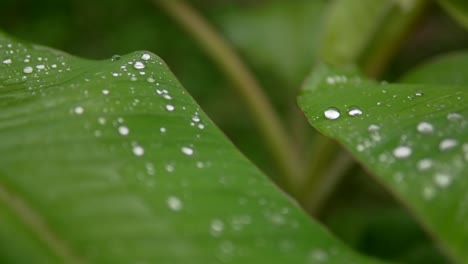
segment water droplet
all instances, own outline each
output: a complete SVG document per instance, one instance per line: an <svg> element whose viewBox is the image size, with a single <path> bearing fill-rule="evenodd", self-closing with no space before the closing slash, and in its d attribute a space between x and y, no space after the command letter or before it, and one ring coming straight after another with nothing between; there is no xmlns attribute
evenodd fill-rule
<svg viewBox="0 0 468 264"><path fill-rule="evenodd" d="M449 186L451 184L452 180L452 179L449 175L440 173L438 173L434 175L434 180L435 184L441 188L445 188Z"/></svg>
<svg viewBox="0 0 468 264"><path fill-rule="evenodd" d="M164 133L168 130L164 127L161 127L160 130L161 133Z"/></svg>
<svg viewBox="0 0 468 264"><path fill-rule="evenodd" d="M324 111L324 117L330 120L335 120L339 118L340 116L340 112L337 108L333 107L331 107Z"/></svg>
<svg viewBox="0 0 468 264"><path fill-rule="evenodd" d="M192 148L188 147L182 147L181 149L182 153L184 153L186 155L190 156L194 154L194 150Z"/></svg>
<svg viewBox="0 0 468 264"><path fill-rule="evenodd" d="M328 254L324 251L320 249L315 249L311 251L310 255L310 259L314 261L315 262L326 262L328 258Z"/></svg>
<svg viewBox="0 0 468 264"><path fill-rule="evenodd" d="M218 219L215 219L211 221L210 228L210 233L214 236L220 236L224 229L224 225L223 221L222 221Z"/></svg>
<svg viewBox="0 0 468 264"><path fill-rule="evenodd" d="M141 57L141 59L146 61L151 59L151 58L150 54L144 53Z"/></svg>
<svg viewBox="0 0 468 264"><path fill-rule="evenodd" d="M128 127L124 126L120 126L118 129L119 134L124 136L128 135L130 131L129 131Z"/></svg>
<svg viewBox="0 0 468 264"><path fill-rule="evenodd" d="M30 66L26 66L23 70L24 73L29 74L33 72L33 68Z"/></svg>
<svg viewBox="0 0 468 264"><path fill-rule="evenodd" d="M111 58L111 61L115 61L120 60L121 56L116 54L117 55L113 55Z"/></svg>
<svg viewBox="0 0 468 264"><path fill-rule="evenodd" d="M457 146L458 145L458 141L454 139L445 139L441 141L439 145L439 149L442 151L446 151L451 149Z"/></svg>
<svg viewBox="0 0 468 264"><path fill-rule="evenodd" d="M166 110L171 112L172 111L176 110L175 109L175 107L174 106L169 104L170 105L166 105Z"/></svg>
<svg viewBox="0 0 468 264"><path fill-rule="evenodd" d="M420 160L417 164L417 168L421 171L424 171L430 169L433 165L433 161L430 159L424 159Z"/></svg>
<svg viewBox="0 0 468 264"><path fill-rule="evenodd" d="M412 153L412 149L410 147L406 146L399 146L393 150L393 154L396 158L400 159L404 159L409 157Z"/></svg>
<svg viewBox="0 0 468 264"><path fill-rule="evenodd" d="M74 108L74 113L80 115L84 113L84 108L80 106L78 106Z"/></svg>
<svg viewBox="0 0 468 264"><path fill-rule="evenodd" d="M196 123L200 121L200 117L198 116L193 116L192 119L192 121Z"/></svg>
<svg viewBox="0 0 468 264"><path fill-rule="evenodd" d="M170 209L174 211L180 211L183 207L182 201L177 197L175 196L169 196L167 199L167 204Z"/></svg>
<svg viewBox="0 0 468 264"><path fill-rule="evenodd" d="M380 128L379 126L375 124L372 124L368 126L368 131L371 132L377 132L381 129Z"/></svg>
<svg viewBox="0 0 468 264"><path fill-rule="evenodd" d="M420 97L424 95L422 91L419 91L414 94L418 97Z"/></svg>
<svg viewBox="0 0 468 264"><path fill-rule="evenodd" d="M457 113L448 113L447 115L447 119L450 121L458 121L463 119L463 116L461 114Z"/></svg>
<svg viewBox="0 0 468 264"><path fill-rule="evenodd" d="M138 156L143 156L144 154L144 148L138 145L134 145L132 150L135 155Z"/></svg>
<svg viewBox="0 0 468 264"><path fill-rule="evenodd" d="M6 64L11 64L12 62L12 60L10 59L7 59L3 60L3 63Z"/></svg>
<svg viewBox="0 0 468 264"><path fill-rule="evenodd" d="M151 77L148 77L147 80L148 82L153 83L155 82L155 79Z"/></svg>
<svg viewBox="0 0 468 264"><path fill-rule="evenodd" d="M110 93L109 90L105 89L103 91L102 89L102 94L107 95Z"/></svg>
<svg viewBox="0 0 468 264"><path fill-rule="evenodd" d="M45 65L41 64L39 65L38 65L35 67L39 70L41 70L45 69Z"/></svg>
<svg viewBox="0 0 468 264"><path fill-rule="evenodd" d="M432 124L424 121L422 122L420 122L417 126L417 131L421 133L422 134L432 134L434 130L434 128Z"/></svg>
<svg viewBox="0 0 468 264"><path fill-rule="evenodd" d="M144 69L145 67L144 63L143 63L139 61L138 61L134 63L133 67L136 69Z"/></svg>
<svg viewBox="0 0 468 264"><path fill-rule="evenodd" d="M349 115L352 116L358 116L362 114L362 110L360 108L356 107L351 107L349 111L348 112Z"/></svg>
<svg viewBox="0 0 468 264"><path fill-rule="evenodd" d="M423 189L423 197L427 200L431 200L435 195L435 191L433 187L429 186L425 186Z"/></svg>
<svg viewBox="0 0 468 264"><path fill-rule="evenodd" d="M165 167L166 171L169 172L173 172L175 169L174 165L170 164L167 164Z"/></svg>

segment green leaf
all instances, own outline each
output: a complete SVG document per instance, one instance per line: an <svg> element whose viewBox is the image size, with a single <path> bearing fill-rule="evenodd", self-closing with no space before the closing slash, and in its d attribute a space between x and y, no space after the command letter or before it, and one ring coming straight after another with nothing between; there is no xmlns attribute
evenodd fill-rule
<svg viewBox="0 0 468 264"><path fill-rule="evenodd" d="M375 263L354 253L315 223L295 204L275 187L248 161L242 156L191 99L161 59L148 52L137 52L124 56L102 61L85 60L43 47L25 44L0 33L0 157L0 262L5 263L282 263Z"/></svg>
<svg viewBox="0 0 468 264"><path fill-rule="evenodd" d="M404 203L411 209L415 216L438 241L451 257L459 260L468 259L468 245L466 241L468 237L468 195L467 191L468 183L468 101L466 86L433 84L395 84L379 83L362 79L355 73L342 71L322 66L309 78L299 99L299 103L312 125L322 133L340 142L371 172L375 175L377 180L386 186Z"/></svg>
<svg viewBox="0 0 468 264"><path fill-rule="evenodd" d="M458 23L466 28L468 28L468 2L464 0L439 0L438 2Z"/></svg>
<svg viewBox="0 0 468 264"><path fill-rule="evenodd" d="M321 57L323 61L329 64L337 66L351 66L355 64L364 65L366 71L373 75L380 73L384 64L388 60L400 41L402 36L418 16L427 1L421 0L398 0L400 1L390 0L377 1L371 0L337 0L331 4L325 26L321 44Z"/></svg>
<svg viewBox="0 0 468 264"><path fill-rule="evenodd" d="M410 83L440 84L463 85L468 85L468 52L457 52L452 54L442 56L435 59L418 67L404 76L401 82Z"/></svg>

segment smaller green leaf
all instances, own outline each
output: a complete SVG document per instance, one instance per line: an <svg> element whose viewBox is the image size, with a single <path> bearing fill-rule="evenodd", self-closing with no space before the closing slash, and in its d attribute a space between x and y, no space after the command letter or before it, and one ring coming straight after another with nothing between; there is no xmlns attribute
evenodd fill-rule
<svg viewBox="0 0 468 264"><path fill-rule="evenodd" d="M449 255L458 260L468 259L468 203L468 177L468 98L466 86L431 84L390 84L361 79L356 73L345 72L327 67L320 67L306 83L303 92L299 98L299 103L312 125L322 133L339 141L393 193L412 210L421 223L435 236Z"/></svg>
<svg viewBox="0 0 468 264"><path fill-rule="evenodd" d="M441 84L464 85L468 85L468 52L459 52L443 56L424 64L410 72L405 76L403 77L402 82L409 83Z"/></svg>
<svg viewBox="0 0 468 264"><path fill-rule="evenodd" d="M466 28L468 28L468 2L465 0L439 0L440 5L455 19L458 23Z"/></svg>

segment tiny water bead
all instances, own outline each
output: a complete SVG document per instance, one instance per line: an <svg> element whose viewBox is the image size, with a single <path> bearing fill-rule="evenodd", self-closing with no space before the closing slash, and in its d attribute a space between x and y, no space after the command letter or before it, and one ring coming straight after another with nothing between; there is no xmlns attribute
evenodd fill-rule
<svg viewBox="0 0 468 264"><path fill-rule="evenodd" d="M422 134L432 134L434 132L434 128L432 124L428 122L422 121L424 122L420 122L417 126L417 131Z"/></svg>
<svg viewBox="0 0 468 264"><path fill-rule="evenodd" d="M33 68L30 66L26 66L23 70L24 73L29 74L33 72Z"/></svg>
<svg viewBox="0 0 468 264"><path fill-rule="evenodd" d="M375 124L372 124L368 126L368 131L371 132L377 132L381 129L380 128L379 126Z"/></svg>
<svg viewBox="0 0 468 264"><path fill-rule="evenodd" d="M119 134L124 136L128 135L130 131L129 131L128 127L124 126L120 126L118 129Z"/></svg>
<svg viewBox="0 0 468 264"><path fill-rule="evenodd" d="M412 153L412 149L408 146L406 146L402 145L397 147L393 150L393 154L396 158L400 159L404 159L410 157Z"/></svg>
<svg viewBox="0 0 468 264"><path fill-rule="evenodd" d="M132 150L134 154L134 155L139 156L143 156L144 154L144 148L138 145L134 145Z"/></svg>
<svg viewBox="0 0 468 264"><path fill-rule="evenodd" d="M176 108L172 105L168 104L167 106L166 104L166 110L171 112L172 111L176 110L174 109Z"/></svg>
<svg viewBox="0 0 468 264"><path fill-rule="evenodd" d="M6 64L11 64L12 62L12 60L10 59L7 59L3 60L3 63Z"/></svg>
<svg viewBox="0 0 468 264"><path fill-rule="evenodd" d="M437 186L441 188L444 188L448 187L451 183L452 182L452 178L447 174L438 173L434 175L434 182Z"/></svg>
<svg viewBox="0 0 468 264"><path fill-rule="evenodd" d="M194 150L192 148L188 147L182 147L181 149L182 153L184 153L186 155L190 156L194 154Z"/></svg>
<svg viewBox="0 0 468 264"><path fill-rule="evenodd" d="M102 89L102 94L107 95L110 93L109 90L105 89L103 91Z"/></svg>
<svg viewBox="0 0 468 264"><path fill-rule="evenodd" d="M418 170L423 171L430 169L433 165L433 161L431 159L425 158L427 159L423 159L418 162L417 165Z"/></svg>
<svg viewBox="0 0 468 264"><path fill-rule="evenodd" d="M439 145L439 149L442 151L446 151L451 149L457 146L458 145L458 141L454 139L445 139L441 141Z"/></svg>
<svg viewBox="0 0 468 264"><path fill-rule="evenodd" d="M80 106L78 106L74 108L74 113L80 115L84 113L84 108Z"/></svg>
<svg viewBox="0 0 468 264"><path fill-rule="evenodd" d="M145 64L139 61L138 61L134 63L133 67L136 69L143 69L145 68Z"/></svg>
<svg viewBox="0 0 468 264"><path fill-rule="evenodd" d="M340 111L337 108L333 107L331 107L324 111L324 117L330 120L335 120L339 118L341 114L340 115Z"/></svg>
<svg viewBox="0 0 468 264"><path fill-rule="evenodd" d="M170 209L174 211L180 211L183 207L182 201L177 197L175 196L169 196L167 199L167 204Z"/></svg>
<svg viewBox="0 0 468 264"><path fill-rule="evenodd" d="M362 114L363 113L361 109L357 107L353 106L355 107L351 107L348 112L349 115L352 116L358 116Z"/></svg>
<svg viewBox="0 0 468 264"><path fill-rule="evenodd" d="M141 57L141 59L146 61L151 59L151 55L146 53L144 53Z"/></svg>
<svg viewBox="0 0 468 264"><path fill-rule="evenodd" d="M222 233L224 228L224 222L218 219L214 219L211 221L210 228L210 233L214 236L218 236Z"/></svg>
<svg viewBox="0 0 468 264"><path fill-rule="evenodd" d="M461 114L457 113L448 113L447 115L447 119L450 121L459 121L463 119L463 116Z"/></svg>
<svg viewBox="0 0 468 264"><path fill-rule="evenodd" d="M116 54L117 55L113 55L111 58L111 61L115 61L120 60L121 56Z"/></svg>

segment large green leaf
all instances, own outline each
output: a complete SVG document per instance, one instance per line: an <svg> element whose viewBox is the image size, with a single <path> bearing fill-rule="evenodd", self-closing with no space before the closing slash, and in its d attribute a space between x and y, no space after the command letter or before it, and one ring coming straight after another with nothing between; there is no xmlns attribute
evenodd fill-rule
<svg viewBox="0 0 468 264"><path fill-rule="evenodd" d="M395 84L379 83L362 79L358 75L322 66L307 80L303 92L299 98L299 103L312 125L322 133L337 140L343 145L408 207L421 222L438 240L447 254L458 260L468 259L468 191L468 165L468 102L466 86L434 84Z"/></svg>
<svg viewBox="0 0 468 264"><path fill-rule="evenodd" d="M0 34L0 177L0 263L301 263L374 263L358 256L332 237L275 187L249 162L240 154L190 98L163 62L150 52L139 52L103 61L83 60L48 48L22 43Z"/></svg>

